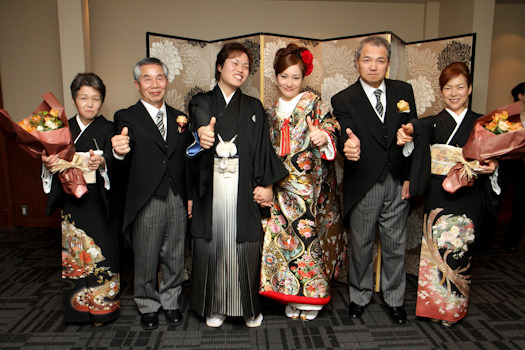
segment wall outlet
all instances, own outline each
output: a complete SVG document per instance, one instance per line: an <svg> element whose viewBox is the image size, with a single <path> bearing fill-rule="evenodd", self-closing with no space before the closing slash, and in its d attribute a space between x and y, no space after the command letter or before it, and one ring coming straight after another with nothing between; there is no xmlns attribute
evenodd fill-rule
<svg viewBox="0 0 525 350"><path fill-rule="evenodd" d="M28 206L26 205L21 205L21 208L22 216L28 216Z"/></svg>

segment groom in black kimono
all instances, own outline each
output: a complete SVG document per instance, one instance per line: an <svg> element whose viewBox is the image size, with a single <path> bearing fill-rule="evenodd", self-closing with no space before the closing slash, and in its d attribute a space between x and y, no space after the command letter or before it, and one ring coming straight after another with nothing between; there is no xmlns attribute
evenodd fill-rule
<svg viewBox="0 0 525 350"><path fill-rule="evenodd" d="M200 315L205 316L207 325L211 327L220 327L227 316L243 316L248 327L259 327L262 321L261 307L258 294L260 274L262 228L258 192L268 192L270 203L272 196L272 185L288 173L275 153L270 142L267 118L263 107L259 100L243 94L240 88L248 77L253 61L247 48L240 43L226 43L217 56L215 77L218 83L213 90L193 97L188 108L195 142L188 150L192 173L195 216L192 222L193 252L191 290L191 308ZM232 150L232 154L221 159L228 164L225 168L215 166L219 159L220 148ZM228 146L219 140L219 135L224 142L231 142Z"/></svg>

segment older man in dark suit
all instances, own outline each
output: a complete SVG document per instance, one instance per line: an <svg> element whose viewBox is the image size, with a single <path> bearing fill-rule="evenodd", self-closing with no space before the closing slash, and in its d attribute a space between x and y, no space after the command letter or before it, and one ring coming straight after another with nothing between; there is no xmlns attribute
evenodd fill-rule
<svg viewBox="0 0 525 350"><path fill-rule="evenodd" d="M167 84L168 68L157 58L146 58L136 64L133 71L136 86L142 99L131 107L118 111L114 118L119 134L113 137L112 141L115 157L124 161L129 167L129 174L123 226L124 232L130 230L134 257L134 298L141 315L141 326L148 331L158 327L158 310L163 307L168 324L177 326L182 323L183 319L179 306L184 264L184 246L187 216L191 214L191 201L188 201L185 166L186 161L185 154L187 132L185 126L186 116L181 112L165 104L164 99ZM159 263L162 271L162 279L157 289L157 274Z"/></svg>
<svg viewBox="0 0 525 350"><path fill-rule="evenodd" d="M334 115L340 123L343 131L339 146L345 155L344 176L344 213L345 221L350 227L350 302L349 312L351 317L358 318L363 314L365 306L370 302L373 289L373 278L372 263L374 238L378 227L382 252L381 285L384 299L389 308L389 314L395 323L402 324L406 323L406 313L403 307L406 278L404 267L406 232L405 228L409 208L408 197L408 162L402 154L402 148L396 144L396 130L417 115L412 88L409 84L400 81L384 79L390 64L390 45L385 39L375 36L364 39L361 43L357 53L356 66L360 74L360 79L349 87L335 95L332 99ZM402 100L408 102L409 110L398 109L397 105Z"/></svg>

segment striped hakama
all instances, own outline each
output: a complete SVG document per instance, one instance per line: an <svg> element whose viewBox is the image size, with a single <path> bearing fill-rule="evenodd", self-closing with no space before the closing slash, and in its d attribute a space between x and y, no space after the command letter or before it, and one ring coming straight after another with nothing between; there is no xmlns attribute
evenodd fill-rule
<svg viewBox="0 0 525 350"><path fill-rule="evenodd" d="M191 300L192 308L202 316L208 316L215 314L234 316L254 317L261 312L258 297L258 289L260 265L260 242L236 242L237 232L237 208L238 202L239 158L214 158L212 220L212 239L194 238L192 256Z"/></svg>

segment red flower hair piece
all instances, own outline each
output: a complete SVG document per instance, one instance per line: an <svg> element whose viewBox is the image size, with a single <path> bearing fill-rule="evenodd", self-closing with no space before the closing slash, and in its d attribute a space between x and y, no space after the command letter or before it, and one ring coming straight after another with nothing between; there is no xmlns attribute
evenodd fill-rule
<svg viewBox="0 0 525 350"><path fill-rule="evenodd" d="M301 51L301 53L302 59L306 66L305 76L307 76L312 73L313 69L313 56L311 52L307 49L305 49Z"/></svg>

